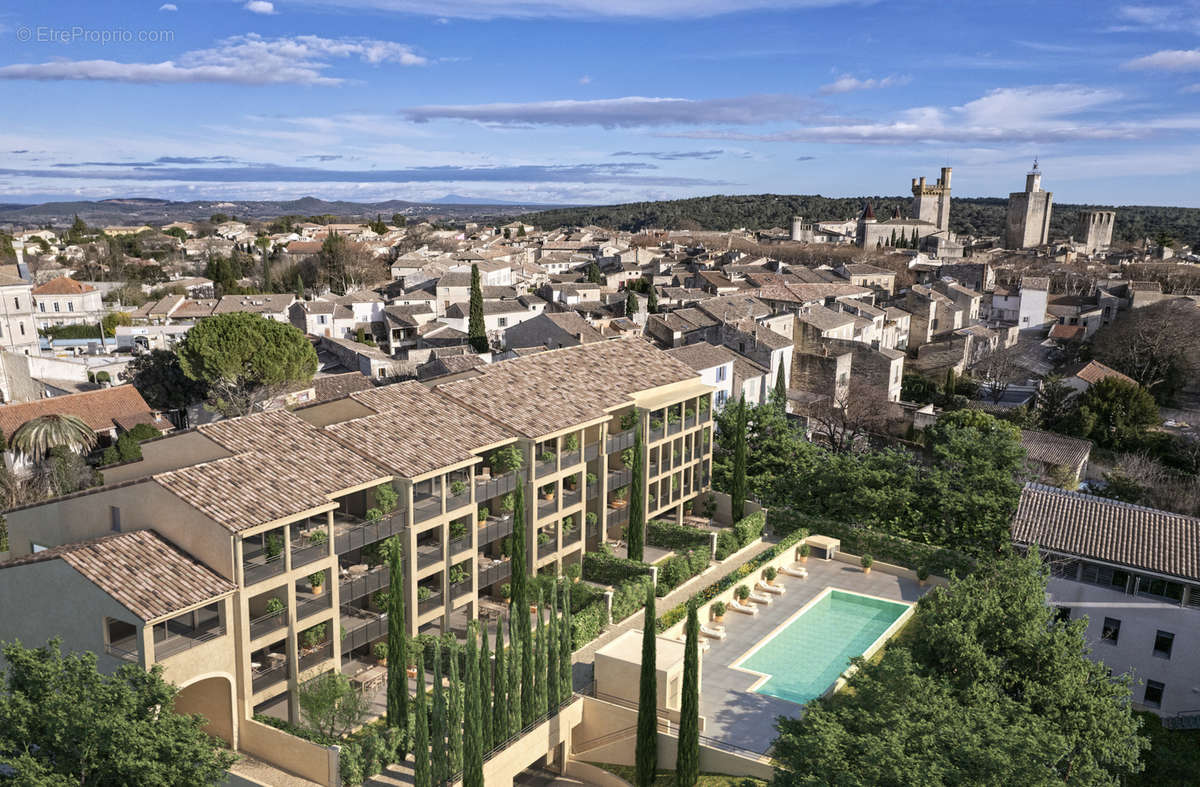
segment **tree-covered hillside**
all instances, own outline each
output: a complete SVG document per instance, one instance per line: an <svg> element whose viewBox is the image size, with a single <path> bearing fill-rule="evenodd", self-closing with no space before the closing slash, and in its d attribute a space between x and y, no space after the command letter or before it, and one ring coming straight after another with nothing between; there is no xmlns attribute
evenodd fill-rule
<svg viewBox="0 0 1200 787"><path fill-rule="evenodd" d="M630 203L618 205L556 209L523 215L520 219L542 227L589 224L630 231L639 231L649 228L707 230L790 228L792 216L799 215L808 220L831 220L852 218L859 214L865 201L869 198L879 219L889 218L896 207L907 217L912 198L906 196L841 198L830 198L817 195L761 195L722 195L667 201ZM1118 207L1114 241L1134 242L1146 237L1164 236L1193 246L1200 246L1200 209L1150 206ZM1003 234L1007 205L1006 198L953 198L950 227L956 232L982 236ZM1051 236L1062 238L1073 234L1078 214L1083 209L1103 206L1057 204L1053 207Z"/></svg>

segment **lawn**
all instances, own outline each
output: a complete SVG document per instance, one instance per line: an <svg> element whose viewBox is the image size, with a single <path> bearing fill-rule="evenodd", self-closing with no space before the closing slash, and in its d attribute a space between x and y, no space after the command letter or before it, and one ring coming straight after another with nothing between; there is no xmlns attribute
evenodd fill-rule
<svg viewBox="0 0 1200 787"><path fill-rule="evenodd" d="M1171 730L1163 728L1156 715L1139 711L1138 715L1143 721L1143 730L1150 740L1151 749L1143 754L1144 771L1129 777L1125 783L1129 787L1171 787L1177 785L1195 785L1200 771L1200 730Z"/></svg>
<svg viewBox="0 0 1200 787"><path fill-rule="evenodd" d="M765 787L766 782L761 780L748 777L739 777L719 774L701 773L697 783L698 787ZM607 770L633 784L635 770L633 766L592 763L597 767ZM654 783L655 787L675 787L676 783L675 773L671 771L658 771Z"/></svg>

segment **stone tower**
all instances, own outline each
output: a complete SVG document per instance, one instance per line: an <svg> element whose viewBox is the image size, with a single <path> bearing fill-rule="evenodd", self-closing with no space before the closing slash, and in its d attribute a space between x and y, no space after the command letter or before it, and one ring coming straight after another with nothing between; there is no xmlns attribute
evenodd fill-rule
<svg viewBox="0 0 1200 787"><path fill-rule="evenodd" d="M1087 254L1093 254L1101 250L1107 249L1111 244L1113 228L1115 221L1115 212L1103 210L1084 210L1079 215L1075 235L1075 242L1083 245Z"/></svg>
<svg viewBox="0 0 1200 787"><path fill-rule="evenodd" d="M1041 189L1041 174L1036 159L1032 169L1027 175L1025 191L1010 193L1006 226L1005 249L1025 249L1044 245L1048 243L1049 230L1052 207L1052 193Z"/></svg>
<svg viewBox="0 0 1200 787"><path fill-rule="evenodd" d="M805 227L803 217L799 216L793 216L791 226L790 239L793 241L802 241L807 239L805 236Z"/></svg>
<svg viewBox="0 0 1200 787"><path fill-rule="evenodd" d="M949 221L952 167L942 167L941 176L933 186L927 185L925 177L912 178L912 191L913 195L912 218L936 225L939 231L949 231Z"/></svg>

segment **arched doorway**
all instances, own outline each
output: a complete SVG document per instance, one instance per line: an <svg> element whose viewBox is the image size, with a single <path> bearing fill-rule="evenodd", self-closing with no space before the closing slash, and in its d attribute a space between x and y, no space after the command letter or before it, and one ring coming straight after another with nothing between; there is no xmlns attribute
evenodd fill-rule
<svg viewBox="0 0 1200 787"><path fill-rule="evenodd" d="M236 748L235 732L236 728L233 710L233 683L227 675L215 675L198 679L182 687L175 699L175 712L182 714L199 714L208 719L208 724L204 728L206 732L225 741L231 748Z"/></svg>

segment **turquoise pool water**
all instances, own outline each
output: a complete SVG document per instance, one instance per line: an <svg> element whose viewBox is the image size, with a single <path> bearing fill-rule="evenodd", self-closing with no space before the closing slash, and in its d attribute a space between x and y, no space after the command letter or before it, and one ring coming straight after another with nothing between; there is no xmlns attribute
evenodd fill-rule
<svg viewBox="0 0 1200 787"><path fill-rule="evenodd" d="M820 696L833 684L849 665L852 657L861 655L908 609L908 605L832 589L737 666L769 675L768 679L756 688L757 692L801 704Z"/></svg>

